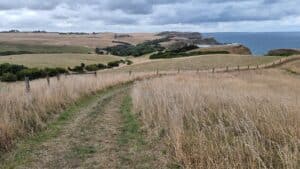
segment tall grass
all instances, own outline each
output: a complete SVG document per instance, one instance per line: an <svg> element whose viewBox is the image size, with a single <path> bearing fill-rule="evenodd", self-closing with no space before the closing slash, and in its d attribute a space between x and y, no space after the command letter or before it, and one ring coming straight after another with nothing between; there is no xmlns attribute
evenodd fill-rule
<svg viewBox="0 0 300 169"><path fill-rule="evenodd" d="M300 168L300 79L295 77L285 75L278 71L270 70L262 72L250 72L238 74L192 75L180 75L172 77L167 77L138 82L133 90L132 94L135 112L139 113L146 129L151 133L159 137L163 137L170 149L170 154L174 156L185 168L204 168L208 169L233 168L279 168L293 169Z"/></svg>
<svg viewBox="0 0 300 169"><path fill-rule="evenodd" d="M50 119L52 119L67 106L73 103L80 98L110 86L130 81L142 77L150 75L145 73L134 74L130 76L126 73L101 73L96 77L93 75L71 76L66 77L62 76L59 81L55 78L51 79L50 86L47 85L47 81L44 79L37 80L31 82L31 89L30 93L25 93L25 86L24 82L2 85L0 89L0 151L9 149L16 137L26 135L36 131L44 127Z"/></svg>

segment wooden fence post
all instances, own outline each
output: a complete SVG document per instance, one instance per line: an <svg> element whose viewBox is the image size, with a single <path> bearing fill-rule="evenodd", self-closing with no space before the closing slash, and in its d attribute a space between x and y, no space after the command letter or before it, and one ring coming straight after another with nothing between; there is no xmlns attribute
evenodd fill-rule
<svg viewBox="0 0 300 169"><path fill-rule="evenodd" d="M212 73L215 73L215 68L212 68Z"/></svg>
<svg viewBox="0 0 300 169"><path fill-rule="evenodd" d="M48 86L50 86L50 79L48 74L47 73L47 78L46 76Z"/></svg>
<svg viewBox="0 0 300 169"><path fill-rule="evenodd" d="M97 77L97 71L95 71L94 74L95 77Z"/></svg>
<svg viewBox="0 0 300 169"><path fill-rule="evenodd" d="M30 91L30 84L29 77L25 77L25 90L28 94Z"/></svg>
<svg viewBox="0 0 300 169"><path fill-rule="evenodd" d="M259 65L257 65L257 69L259 69Z"/></svg>
<svg viewBox="0 0 300 169"><path fill-rule="evenodd" d="M55 75L57 76L57 81L61 80L60 79L60 74Z"/></svg>
<svg viewBox="0 0 300 169"><path fill-rule="evenodd" d="M240 70L240 66L238 64L237 69L239 72Z"/></svg>
<svg viewBox="0 0 300 169"><path fill-rule="evenodd" d="M250 70L250 65L248 65L248 70Z"/></svg>
<svg viewBox="0 0 300 169"><path fill-rule="evenodd" d="M227 65L226 67L226 72L230 71L229 70L229 67Z"/></svg>

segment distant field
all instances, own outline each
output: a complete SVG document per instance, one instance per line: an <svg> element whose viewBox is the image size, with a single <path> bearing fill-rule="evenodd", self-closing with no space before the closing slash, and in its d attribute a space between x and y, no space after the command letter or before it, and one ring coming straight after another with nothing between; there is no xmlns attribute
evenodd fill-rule
<svg viewBox="0 0 300 169"><path fill-rule="evenodd" d="M149 62L144 61L144 63L134 65L121 68L121 69L118 70L125 71L131 70L136 71L152 71L157 69L162 70L176 70L179 68L182 70L188 70L205 69L214 67L216 68L221 67L232 66L236 66L238 65L243 66L261 64L272 62L274 60L279 59L279 57L274 56L256 57L244 55L200 55L202 56L197 56L181 58L171 59L157 60Z"/></svg>
<svg viewBox="0 0 300 169"><path fill-rule="evenodd" d="M26 54L22 55L0 56L0 63L8 63L21 64L30 67L65 67L79 65L80 63L91 64L102 63L106 63L111 61L120 60L121 58L116 56L106 55L84 54Z"/></svg>
<svg viewBox="0 0 300 169"><path fill-rule="evenodd" d="M61 35L57 33L0 33L0 42L10 43L14 43L32 45L57 45L61 46L65 45L78 46L83 46L92 48L99 47L104 47L116 45L113 41L120 41L128 43L135 44L141 43L147 40L151 40L161 38L153 33L130 33L128 37L125 36L121 37L115 37L115 33L101 33L93 35Z"/></svg>
<svg viewBox="0 0 300 169"><path fill-rule="evenodd" d="M69 46L63 45L65 46L50 45L32 44L11 43L4 42L0 42L0 56L2 52L6 52L8 51L13 52L24 51L32 53L88 53L93 51L93 49L87 47L79 46Z"/></svg>

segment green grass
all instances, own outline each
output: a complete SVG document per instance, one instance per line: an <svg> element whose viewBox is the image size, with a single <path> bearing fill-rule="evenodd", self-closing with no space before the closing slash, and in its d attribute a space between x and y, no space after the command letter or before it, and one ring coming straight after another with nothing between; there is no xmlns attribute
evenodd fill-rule
<svg viewBox="0 0 300 169"><path fill-rule="evenodd" d="M64 46L46 45L34 45L24 44L8 43L0 42L0 56L3 52L3 55L7 55L4 53L9 51L12 52L16 52L33 53L86 53L86 54L93 51L91 50L93 49L81 46Z"/></svg>
<svg viewBox="0 0 300 169"><path fill-rule="evenodd" d="M132 101L130 96L126 96L123 101L122 105L121 106L121 110L122 116L124 120L121 134L118 141L120 145L124 145L128 144L132 141L134 141L137 146L143 145L145 143L141 132L140 131L140 125L137 118L132 112Z"/></svg>
<svg viewBox="0 0 300 169"><path fill-rule="evenodd" d="M72 151L70 155L73 159L75 155L76 158L83 159L87 157L92 154L95 154L96 152L96 148L92 146L74 146L71 151Z"/></svg>

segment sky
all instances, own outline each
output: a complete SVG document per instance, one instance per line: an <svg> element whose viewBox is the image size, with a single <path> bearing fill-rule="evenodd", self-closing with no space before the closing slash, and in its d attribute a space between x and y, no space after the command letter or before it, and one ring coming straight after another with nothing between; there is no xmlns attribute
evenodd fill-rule
<svg viewBox="0 0 300 169"><path fill-rule="evenodd" d="M14 29L18 29L24 31L40 30L66 32L157 32L169 30L178 31L219 32L259 32L300 31L300 0L0 0L0 31Z"/></svg>

